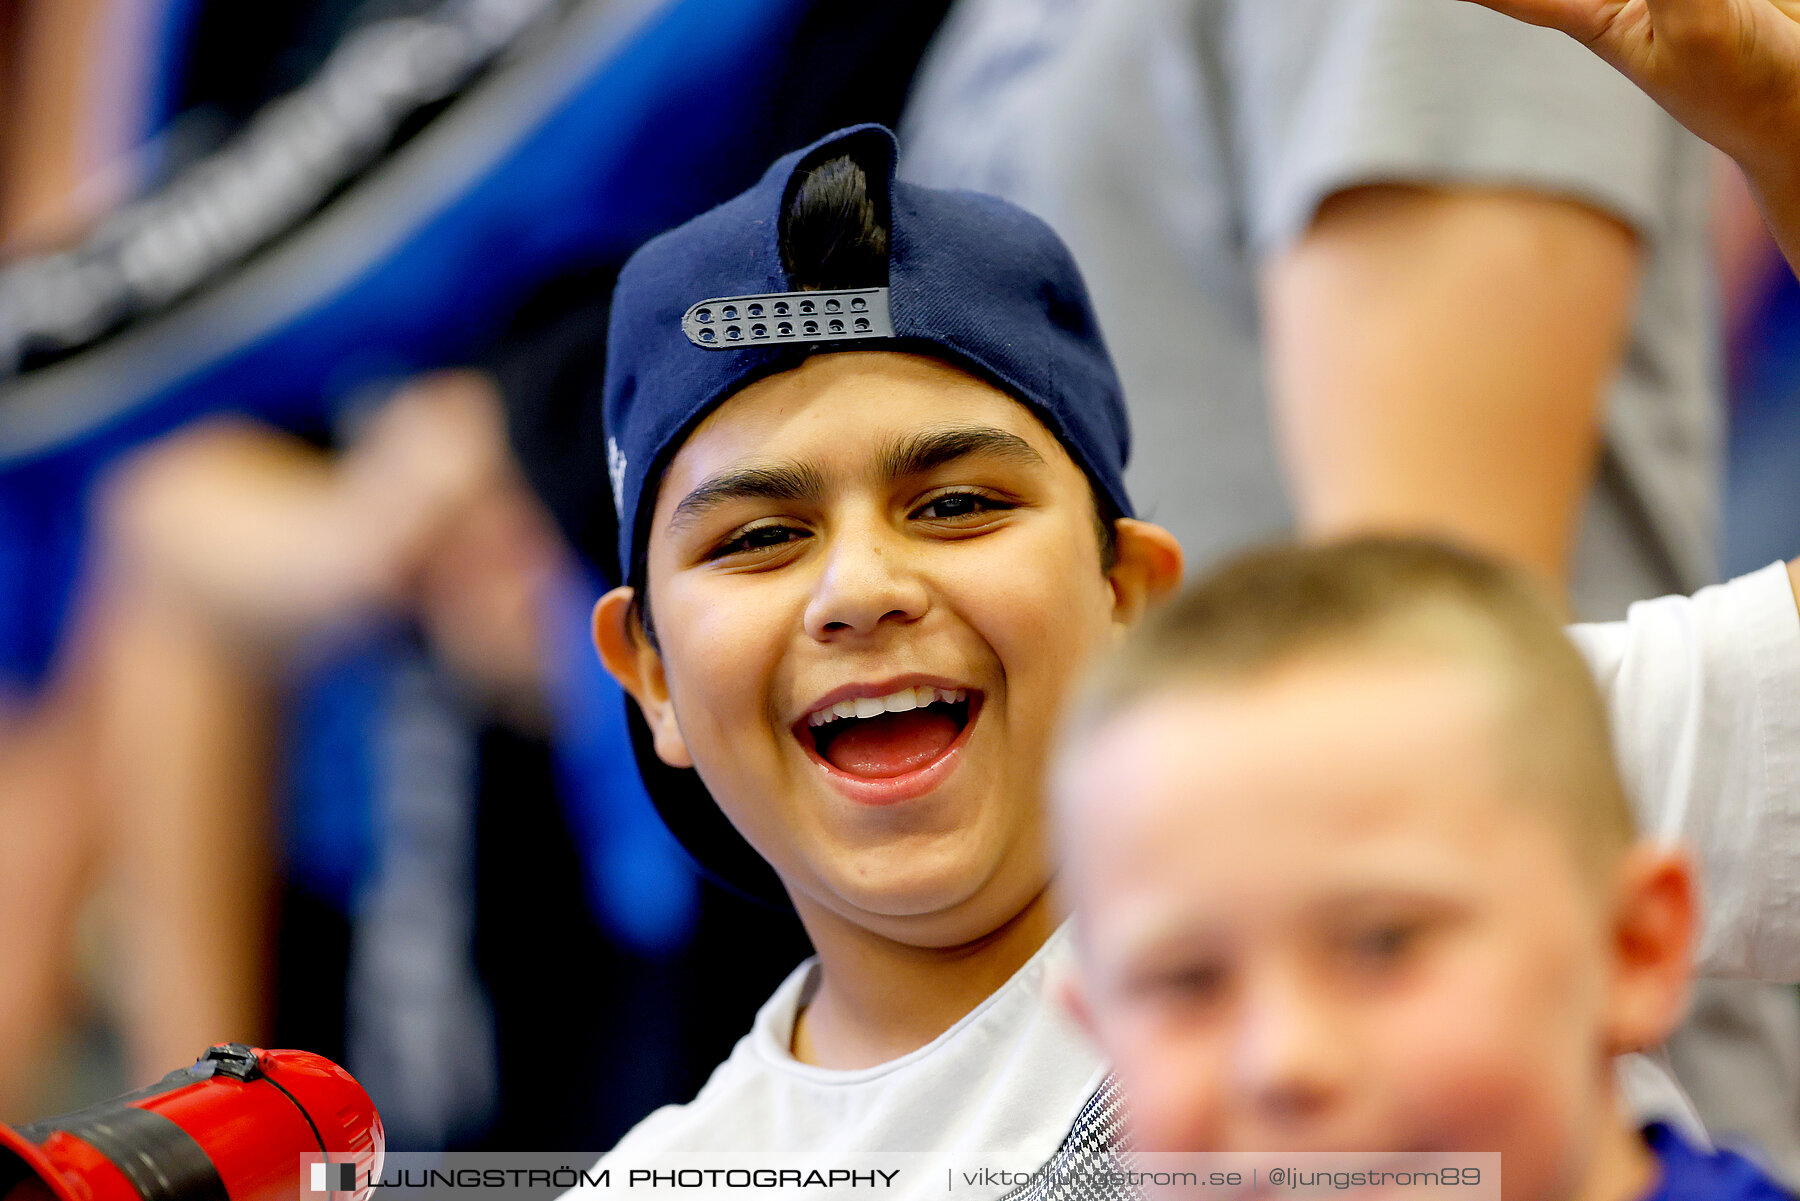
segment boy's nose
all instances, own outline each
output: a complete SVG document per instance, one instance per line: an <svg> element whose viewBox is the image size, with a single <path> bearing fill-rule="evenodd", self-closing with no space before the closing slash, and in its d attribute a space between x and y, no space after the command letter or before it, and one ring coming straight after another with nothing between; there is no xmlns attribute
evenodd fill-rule
<svg viewBox="0 0 1800 1201"><path fill-rule="evenodd" d="M860 526L837 531L828 547L819 576L803 617L807 634L820 641L875 632L884 622L907 623L922 617L929 606L927 591L897 539L885 538L880 530Z"/></svg>
<svg viewBox="0 0 1800 1201"><path fill-rule="evenodd" d="M1248 988L1232 1062L1233 1087L1241 1114L1271 1134L1295 1133L1322 1126L1336 1115L1347 1085L1348 1059L1343 1034L1329 998L1320 995L1318 986L1293 969L1275 969L1265 972Z"/></svg>

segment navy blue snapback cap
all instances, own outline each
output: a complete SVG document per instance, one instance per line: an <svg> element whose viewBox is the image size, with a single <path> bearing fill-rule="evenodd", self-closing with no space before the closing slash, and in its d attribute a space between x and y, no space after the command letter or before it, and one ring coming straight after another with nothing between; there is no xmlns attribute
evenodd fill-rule
<svg viewBox="0 0 1800 1201"><path fill-rule="evenodd" d="M648 242L625 264L613 295L604 394L609 466L619 518L619 570L622 579L645 532L663 467L695 424L727 397L758 379L796 366L811 354L837 350L893 349L934 355L986 379L1028 405L1060 439L1120 517L1133 514L1122 480L1130 436L1121 388L1073 257L1048 225L1013 205L982 194L928 188L893 179L897 150L893 134L878 124L844 129L781 159L749 191ZM783 213L810 168L842 154L854 158L869 175L871 194L885 191L890 229L887 288L792 293L779 244Z"/></svg>
<svg viewBox="0 0 1800 1201"><path fill-rule="evenodd" d="M873 124L849 127L776 161L753 188L645 244L624 266L613 293L603 394L609 472L618 516L618 580L626 580L646 536L663 470L695 425L729 396L759 379L796 367L812 354L844 350L896 350L935 356L983 378L1027 405L1059 439L1118 517L1134 515L1122 480L1130 438L1121 388L1073 257L1044 222L1003 200L971 192L933 189L894 179L898 145L889 129ZM844 155L861 165L890 232L886 287L796 291L789 280L780 245L784 214L811 168ZM666 825L707 872L738 891L780 906L788 902L774 873L725 820L694 771L669 768L657 758L637 706L627 703L639 771Z"/></svg>

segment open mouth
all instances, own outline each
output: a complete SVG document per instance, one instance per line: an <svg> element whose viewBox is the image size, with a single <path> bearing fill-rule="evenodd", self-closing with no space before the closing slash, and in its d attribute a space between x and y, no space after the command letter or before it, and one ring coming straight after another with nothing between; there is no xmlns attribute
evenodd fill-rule
<svg viewBox="0 0 1800 1201"><path fill-rule="evenodd" d="M795 726L796 736L816 757L839 772L862 780L887 780L919 772L944 758L962 739L979 707L980 693L965 689L944 689L927 685L902 689L884 696L841 701L813 712Z"/></svg>

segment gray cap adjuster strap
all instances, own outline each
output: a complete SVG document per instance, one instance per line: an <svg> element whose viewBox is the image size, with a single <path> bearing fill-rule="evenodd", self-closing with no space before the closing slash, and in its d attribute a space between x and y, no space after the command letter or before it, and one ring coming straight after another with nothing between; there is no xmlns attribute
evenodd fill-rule
<svg viewBox="0 0 1800 1201"><path fill-rule="evenodd" d="M883 288L795 292L715 298L697 302L683 315L682 329L690 341L703 349L730 350L750 346L811 343L895 337L888 305L889 289Z"/></svg>

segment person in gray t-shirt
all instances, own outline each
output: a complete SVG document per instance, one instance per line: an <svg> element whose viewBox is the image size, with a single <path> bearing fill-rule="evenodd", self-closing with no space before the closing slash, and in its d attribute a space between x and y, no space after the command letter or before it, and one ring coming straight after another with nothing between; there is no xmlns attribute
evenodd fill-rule
<svg viewBox="0 0 1800 1201"><path fill-rule="evenodd" d="M924 65L902 128L903 173L922 182L995 192L1047 218L1077 254L1124 382L1136 432L1129 483L1145 514L1176 532L1196 565L1263 537L1383 526L1431 529L1528 563L1569 593L1580 617L1616 618L1633 599L1694 589L1713 579L1720 442L1717 333L1706 239L1709 150L1579 46L1552 33L1444 0L959 0ZM1756 1136L1793 1173L1800 1172L1800 1018L1789 992L1708 986L1697 1004L1699 1020L1729 1037L1682 1035L1672 1051L1708 1126Z"/></svg>
<svg viewBox="0 0 1800 1201"><path fill-rule="evenodd" d="M1440 328L1463 311L1485 317L1462 348L1497 360L1451 358L1442 370L1388 355L1389 379L1429 393L1447 415L1485 404L1501 413L1469 412L1470 446L1443 448L1473 468L1500 457L1479 435L1550 388L1567 389L1572 358L1597 382L1553 412L1580 406L1566 441L1605 428L1598 478L1572 567L1576 613L1587 619L1616 618L1630 601L1711 582L1720 445L1715 324L1705 236L1707 150L1626 82L1556 35L1440 0L966 0L953 11L917 82L902 136L904 171L921 181L994 192L1040 213L1075 247L1131 400L1137 435L1131 484L1145 509L1176 532L1196 562L1293 527L1286 483L1292 483L1308 529L1358 505L1357 497L1320 495L1300 456L1279 457L1265 398L1265 351L1278 371L1327 326L1288 321L1286 338L1265 339L1273 298L1261 281L1294 255L1348 191L1388 182L1483 191L1486 199L1539 205L1549 220L1511 226L1527 282L1505 276L1506 260L1465 263L1469 286L1418 302L1434 280L1390 277L1391 290L1332 318L1404 321L1385 335L1424 355L1456 330ZM1429 506L1526 503L1525 491L1455 494L1482 481L1465 474L1437 480ZM1561 521L1572 531L1593 460L1567 453ZM1541 364L1532 396L1491 397L1482 383ZM1511 479L1550 449L1536 430L1498 474ZM1609 257L1549 227L1556 220L1627 247ZM1510 286L1531 307L1508 314L1475 302ZM1348 375L1385 365L1376 355L1346 365L1329 384L1348 392ZM1518 326L1559 306L1580 319ZM1290 443L1306 436L1296 416L1281 429ZM1284 418L1307 400L1277 393ZM1599 295L1592 281L1610 272L1615 287Z"/></svg>

